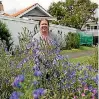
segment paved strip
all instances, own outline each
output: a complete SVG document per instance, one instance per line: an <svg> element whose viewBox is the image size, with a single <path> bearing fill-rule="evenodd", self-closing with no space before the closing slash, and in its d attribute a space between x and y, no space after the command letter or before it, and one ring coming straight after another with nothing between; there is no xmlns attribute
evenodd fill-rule
<svg viewBox="0 0 99 99"><path fill-rule="evenodd" d="M76 58L86 56L90 56L94 54L94 50L90 50L88 51L76 52L68 52L65 54L69 56L69 58Z"/></svg>

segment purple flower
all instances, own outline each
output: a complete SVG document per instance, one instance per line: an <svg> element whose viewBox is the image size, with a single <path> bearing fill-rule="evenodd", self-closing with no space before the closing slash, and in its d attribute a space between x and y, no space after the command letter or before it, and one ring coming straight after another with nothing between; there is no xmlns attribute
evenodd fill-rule
<svg viewBox="0 0 99 99"><path fill-rule="evenodd" d="M21 88L21 86L18 80L15 80L12 84L13 87Z"/></svg>
<svg viewBox="0 0 99 99"><path fill-rule="evenodd" d="M93 77L92 80L94 80L97 85L98 83L98 75L95 76L97 77Z"/></svg>
<svg viewBox="0 0 99 99"><path fill-rule="evenodd" d="M93 89L92 92L94 95L98 92L97 91L96 89Z"/></svg>
<svg viewBox="0 0 99 99"><path fill-rule="evenodd" d="M34 75L37 76L41 76L42 74L43 73L39 70L35 70Z"/></svg>
<svg viewBox="0 0 99 99"><path fill-rule="evenodd" d="M13 87L17 87L20 88L21 87L20 82L23 82L24 80L24 75L18 75L15 79L13 83L12 84Z"/></svg>
<svg viewBox="0 0 99 99"><path fill-rule="evenodd" d="M38 81L33 81L33 84L36 85L38 84Z"/></svg>
<svg viewBox="0 0 99 99"><path fill-rule="evenodd" d="M25 58L17 65L17 68L21 68L23 65L25 63L32 57L30 56Z"/></svg>
<svg viewBox="0 0 99 99"><path fill-rule="evenodd" d="M82 86L85 86L86 84L86 82L82 82Z"/></svg>
<svg viewBox="0 0 99 99"><path fill-rule="evenodd" d="M35 61L37 63L39 63L39 60L36 56Z"/></svg>
<svg viewBox="0 0 99 99"><path fill-rule="evenodd" d="M86 68L90 71L92 71L92 66L86 66Z"/></svg>
<svg viewBox="0 0 99 99"><path fill-rule="evenodd" d="M33 66L33 70L39 70L39 66L35 65Z"/></svg>
<svg viewBox="0 0 99 99"><path fill-rule="evenodd" d="M17 92L15 91L11 94L10 99L19 99L20 95L21 94Z"/></svg>
<svg viewBox="0 0 99 99"><path fill-rule="evenodd" d="M34 99L39 99L39 95L34 93L34 95L33 93Z"/></svg>
<svg viewBox="0 0 99 99"><path fill-rule="evenodd" d="M88 90L91 91L92 91L93 87L90 85L88 85Z"/></svg>
<svg viewBox="0 0 99 99"><path fill-rule="evenodd" d="M61 55L57 55L56 58L56 60L62 60L63 58L63 56Z"/></svg>
<svg viewBox="0 0 99 99"><path fill-rule="evenodd" d="M74 71L73 70L70 74L70 78L73 78L75 76L76 72Z"/></svg>
<svg viewBox="0 0 99 99"><path fill-rule="evenodd" d="M19 82L23 82L24 80L24 75L18 75L17 79L18 79Z"/></svg>
<svg viewBox="0 0 99 99"><path fill-rule="evenodd" d="M56 46L57 43L56 40L50 40L51 44L55 46Z"/></svg>
<svg viewBox="0 0 99 99"><path fill-rule="evenodd" d="M60 48L58 48L60 47L56 48L55 53L58 54L60 53Z"/></svg>
<svg viewBox="0 0 99 99"><path fill-rule="evenodd" d="M38 88L40 89L36 89L33 93L34 99L40 99L38 98L46 93L46 90L42 88Z"/></svg>

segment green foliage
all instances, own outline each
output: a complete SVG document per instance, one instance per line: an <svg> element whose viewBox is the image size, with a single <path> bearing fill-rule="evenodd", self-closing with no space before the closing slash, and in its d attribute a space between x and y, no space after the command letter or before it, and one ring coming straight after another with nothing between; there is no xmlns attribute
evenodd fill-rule
<svg viewBox="0 0 99 99"><path fill-rule="evenodd" d="M4 50L6 45L2 42L1 41L0 39L0 99L6 99L7 96L8 98L10 94L13 90L12 86L11 85L11 76L14 74L11 74L12 69L10 67L10 61L11 57L7 54L9 53L4 52L6 51Z"/></svg>
<svg viewBox="0 0 99 99"><path fill-rule="evenodd" d="M99 6L95 3L93 3L89 0L67 0L64 2L60 2L60 1L56 3L54 2L51 4L48 10L48 12L52 15L57 18L57 22L56 23L55 21L51 23L64 25L66 26L73 27L79 29L81 29L84 24L85 24L88 19L93 19L95 22L96 20L97 19L93 18L92 14L93 16L95 9Z"/></svg>
<svg viewBox="0 0 99 99"><path fill-rule="evenodd" d="M11 35L5 23L4 23L0 21L0 37L1 41L5 40L6 41L6 45L8 50L10 49L13 43L12 40Z"/></svg>
<svg viewBox="0 0 99 99"><path fill-rule="evenodd" d="M66 46L63 48L66 49L79 48L80 46L80 38L79 34L75 33L73 33L69 32L67 36L65 38Z"/></svg>
<svg viewBox="0 0 99 99"><path fill-rule="evenodd" d="M27 43L29 43L30 39L32 36L31 32L25 27L24 27L22 32L18 33L19 35L18 39L19 37L19 43L20 45L19 44L20 48L22 48L24 50Z"/></svg>
<svg viewBox="0 0 99 99"><path fill-rule="evenodd" d="M92 65L93 68L98 70L98 48L96 46L95 50L95 54L91 57L88 59L88 63L91 65Z"/></svg>
<svg viewBox="0 0 99 99"><path fill-rule="evenodd" d="M31 37L31 33L27 28L23 28L23 32L19 33L20 34L19 36L20 40L19 38L20 43L20 47L16 47L14 50L13 55L11 55L10 51L5 50L6 45L5 42L0 40L0 99L10 99L8 98L15 89L12 87L12 80L18 75L22 72L20 68L17 68L17 67L19 63L23 58L28 56L27 51L25 54L24 52L26 44L29 43L30 37ZM26 66L28 65L29 67L30 62L24 65L24 69L23 70L27 68Z"/></svg>
<svg viewBox="0 0 99 99"><path fill-rule="evenodd" d="M34 99L33 95L34 90L41 87L42 88L47 89L47 93L42 97L39 98L42 99L65 99L74 98L75 95L79 97L77 98L83 98L81 93L85 91L86 96L84 97L85 99L89 99L92 93L93 94L90 90L86 91L81 83L85 82L89 84L87 85L90 85L90 82L95 89L97 86L97 84L92 80L91 79L96 76L96 72L92 70L91 73L85 66L81 66L80 64L75 65L70 63L66 57L59 55L59 49L54 47L53 45L53 49L50 45L49 47L47 42L47 44L40 43L44 45L46 45L40 49L36 42L35 43L35 48L33 42L30 42L29 37L28 37L30 32L25 29L25 34L22 32L20 35L20 43L24 43L19 45L23 45L19 47L21 48L15 50L15 54L12 56L11 57L10 53L5 51L4 44L2 45L0 45L0 90L0 99L9 99L9 97L13 90L14 91L20 92L22 93L19 99ZM20 88L16 88L14 85L12 88L12 83L18 75L20 75L21 74L25 76L24 81L23 81L19 83L21 87ZM35 71L34 70L35 66L38 66L36 65L40 66L40 70L42 71L43 75L38 77L34 75L33 75ZM33 81L38 81L38 85L34 85ZM80 78L83 78L83 81L79 82ZM77 88L81 88L82 89L78 92ZM38 56L41 56L38 61ZM87 74L88 72L88 78L86 78ZM61 86L65 85L64 86L64 87ZM34 63L35 61L35 65Z"/></svg>

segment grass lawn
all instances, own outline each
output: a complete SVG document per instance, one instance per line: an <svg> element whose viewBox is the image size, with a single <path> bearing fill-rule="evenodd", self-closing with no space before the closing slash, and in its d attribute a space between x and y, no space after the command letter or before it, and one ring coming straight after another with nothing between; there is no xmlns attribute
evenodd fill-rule
<svg viewBox="0 0 99 99"><path fill-rule="evenodd" d="M88 59L89 61L90 56L82 56L84 57L75 58L71 58L70 61L71 62L75 64L80 63L86 65L88 64Z"/></svg>
<svg viewBox="0 0 99 99"><path fill-rule="evenodd" d="M70 52L74 53L72 52L80 52L84 51L93 50L96 48L94 47L90 47L84 46L80 46L80 48L78 49L64 50L63 51L62 49L61 54L65 54Z"/></svg>
<svg viewBox="0 0 99 99"><path fill-rule="evenodd" d="M64 55L68 53L73 53L82 52L82 53L86 51L94 51L95 49L95 47L90 47L84 46L80 46L80 48L78 49L67 50L63 50L62 49L61 54ZM70 58L70 62L75 63L73 64L80 63L86 65L89 63L90 62L88 62L91 56L83 56L75 58Z"/></svg>

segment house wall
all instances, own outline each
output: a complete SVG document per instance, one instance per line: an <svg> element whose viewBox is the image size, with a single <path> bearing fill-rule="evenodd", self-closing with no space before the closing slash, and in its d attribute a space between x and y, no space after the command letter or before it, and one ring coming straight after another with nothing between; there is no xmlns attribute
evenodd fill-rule
<svg viewBox="0 0 99 99"><path fill-rule="evenodd" d="M83 30L88 34L93 34L93 36L98 36L99 24L94 22L90 22L85 24L87 25L83 28L81 29Z"/></svg>
<svg viewBox="0 0 99 99"><path fill-rule="evenodd" d="M8 28L12 36L14 42L14 46L15 45L19 44L18 37L19 36L18 33L23 31L22 27L27 27L30 31L34 32L33 31L35 24L37 24L37 22L33 21L26 20L15 18L8 17L2 16L0 16L0 20L7 25Z"/></svg>
<svg viewBox="0 0 99 99"><path fill-rule="evenodd" d="M98 36L99 25L97 24L90 24L87 28L86 26L86 31L85 29L86 33L90 33L88 34L92 33L94 37L95 36Z"/></svg>
<svg viewBox="0 0 99 99"><path fill-rule="evenodd" d="M0 16L0 20L6 24L10 32L11 32L14 43L14 45L18 45L19 43L18 38L19 34L17 34L23 31L22 27L27 27L30 32L31 30L32 34L36 33L34 31L35 24L36 25L39 23L36 21L32 21L19 18L15 18L3 16ZM72 32L76 33L76 29L68 27L58 25L50 24L50 28L48 29L52 30L53 34L54 32L55 34L60 40L61 41L63 41L63 47L64 45L64 35L67 35L69 33L67 32ZM61 35L62 33L62 37ZM39 31L39 28L38 29Z"/></svg>
<svg viewBox="0 0 99 99"><path fill-rule="evenodd" d="M35 16L33 17L38 16L44 16L48 17L49 16L44 13L45 12L40 11L40 9L36 7L36 8L30 11L23 16L24 17L31 16Z"/></svg>

